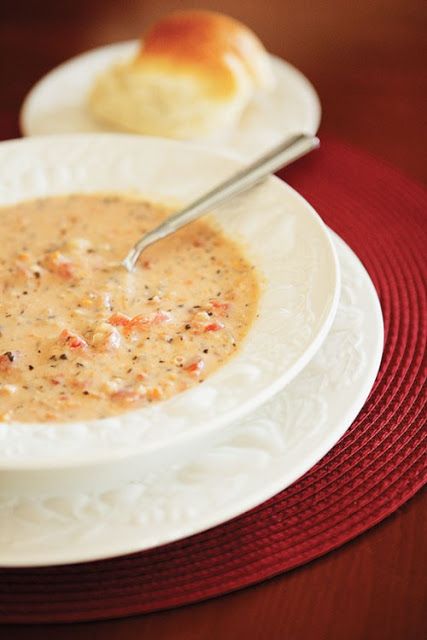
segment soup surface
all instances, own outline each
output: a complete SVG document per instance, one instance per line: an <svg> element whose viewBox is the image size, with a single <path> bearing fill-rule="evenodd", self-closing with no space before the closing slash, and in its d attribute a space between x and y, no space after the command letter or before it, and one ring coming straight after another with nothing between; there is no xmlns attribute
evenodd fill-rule
<svg viewBox="0 0 427 640"><path fill-rule="evenodd" d="M65 197L39 199L0 209L1 231L0 258L0 421L23 422L68 421L100 418L126 411L169 397L201 382L235 352L248 330L256 312L258 297L258 282L253 268L237 245L205 221L197 221L146 250L134 272L129 275L119 262L140 236L161 222L170 212L161 206L117 196L72 195Z"/></svg>

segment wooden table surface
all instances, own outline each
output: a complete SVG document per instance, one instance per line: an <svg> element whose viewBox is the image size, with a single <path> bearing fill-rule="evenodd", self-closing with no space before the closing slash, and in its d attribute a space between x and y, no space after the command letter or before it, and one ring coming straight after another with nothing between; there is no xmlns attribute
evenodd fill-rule
<svg viewBox="0 0 427 640"><path fill-rule="evenodd" d="M17 116L21 100L34 82L55 65L84 50L110 42L137 37L151 20L176 7L204 6L232 14L253 28L272 52L292 62L312 80L320 95L324 111L321 133L332 134L353 143L402 168L410 176L427 182L427 167L424 136L427 91L425 29L427 17L423 0L318 0L220 1L126 0L0 0L0 70L1 94L0 115L10 122L10 135L17 135ZM417 640L427 636L426 551L426 498L420 494L381 524L359 538L327 556L266 583L204 603L171 611L109 622L72 625L9 626L3 638L122 640L138 639L211 640L234 638L266 639L367 640Z"/></svg>

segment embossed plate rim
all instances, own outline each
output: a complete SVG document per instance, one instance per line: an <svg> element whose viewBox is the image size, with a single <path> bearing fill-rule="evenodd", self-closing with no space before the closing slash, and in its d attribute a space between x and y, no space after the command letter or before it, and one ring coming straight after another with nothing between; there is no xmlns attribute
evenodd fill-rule
<svg viewBox="0 0 427 640"><path fill-rule="evenodd" d="M0 546L0 565L7 567L41 566L97 560L140 551L186 537L220 524L258 505L289 485L302 475L328 452L345 432L362 407L373 385L381 360L384 336L381 309L376 291L362 264L348 246L334 234L334 241L338 245L340 260L344 261L342 298L336 320L326 341L313 360L287 388L256 412L259 425L247 426L253 416L247 417L229 433L227 441L202 455L201 461L189 465L187 476L178 470L170 472L161 481L169 490L169 502L165 501L165 493L155 475L150 481L152 485L160 486L159 499L146 499L147 505L141 504L138 512L118 495L108 493L99 502L96 496L82 495L79 503L69 505L69 511L79 517L87 508L93 527L93 532L82 520L79 539L73 527L67 538L61 528L65 519L63 506L58 498L40 500L4 499L0 506ZM283 405L285 396L293 396L298 409L298 395L309 396L310 382L318 382L314 387L320 400L327 403L333 418L332 426L325 417L326 433L320 433L315 425L311 432L304 423L298 427L303 433L296 446L284 451L268 424L261 422L269 407ZM344 327L347 332L344 339L350 350L344 363L347 379L344 388L334 388L331 377L324 385L322 364L329 363L334 353L343 354L339 344L334 343L336 335L342 335ZM195 497L194 488L199 484L199 496L208 515L200 520L190 512ZM155 527L161 510L166 511L162 534L147 536L147 527ZM112 527L118 527L125 518L131 518L132 534L123 534L113 535ZM352 380L348 366L354 355L354 347L360 351L359 367ZM249 490L238 488L243 455L246 455L246 480ZM224 488L230 492L237 485L237 495L221 507L219 501L224 498ZM179 490L188 502L188 514L183 510L179 511ZM41 540L36 543L37 508L41 519ZM197 466L205 466L205 474L212 484L207 490L203 483L203 472ZM313 406L310 418L318 419L318 406ZM267 439L271 458L263 459ZM340 371L331 371L342 385L343 381ZM142 518L151 509L151 525ZM20 541L13 543L13 526ZM175 494L170 481L174 476L176 481ZM24 520L26 509L30 520ZM10 525L16 513L16 524ZM57 518L51 513L58 509ZM244 443L249 431L249 442ZM260 456L258 463L254 453ZM229 475L230 468L235 475ZM50 538L52 545L46 543Z"/></svg>

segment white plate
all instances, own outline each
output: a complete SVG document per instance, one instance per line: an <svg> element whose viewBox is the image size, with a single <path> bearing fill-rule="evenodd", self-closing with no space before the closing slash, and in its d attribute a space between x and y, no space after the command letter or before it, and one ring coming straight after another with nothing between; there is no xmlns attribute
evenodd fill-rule
<svg viewBox="0 0 427 640"><path fill-rule="evenodd" d="M21 129L26 136L64 133L113 132L113 127L104 126L91 116L86 106L87 94L96 76L112 64L132 57L139 46L137 40L105 46L80 55L56 68L39 81L27 96L21 111ZM312 85L297 69L281 59L271 56L272 67L277 81L275 90L256 99L247 108L237 128L227 140L209 141L208 145L243 155L246 159L254 157L292 133L303 131L314 135L319 127L321 111L318 97Z"/></svg>
<svg viewBox="0 0 427 640"><path fill-rule="evenodd" d="M286 385L309 361L326 337L336 311L339 295L339 270L336 256L327 228L308 203L286 184L276 178L269 178L266 182L222 208L213 217L226 231L243 242L252 260L264 278L257 318L239 352L222 368L200 385L161 403L107 419L69 424L2 424L0 431L0 490L4 493L13 488L31 491L48 490L51 486L76 488L76 483L97 488L112 487L162 463L192 455L212 437L218 437L224 426L250 412ZM189 201L241 166L235 159L184 143L138 136L96 134L92 135L48 136L1 143L0 148L0 205L35 197L76 192L118 191L139 194L157 201Z"/></svg>
<svg viewBox="0 0 427 640"><path fill-rule="evenodd" d="M80 493L67 497L53 496L40 499L6 498L0 501L0 566L47 565L94 560L138 551L186 537L221 523L261 503L296 480L332 448L354 419L363 405L376 377L382 353L383 331L381 311L375 290L366 272L356 257L341 240L336 239L343 275L343 284L339 307L332 329L321 349L307 367L286 389L231 430L226 441L207 450L194 462L177 466L165 473L150 474L143 482L128 484L117 490L98 494Z"/></svg>

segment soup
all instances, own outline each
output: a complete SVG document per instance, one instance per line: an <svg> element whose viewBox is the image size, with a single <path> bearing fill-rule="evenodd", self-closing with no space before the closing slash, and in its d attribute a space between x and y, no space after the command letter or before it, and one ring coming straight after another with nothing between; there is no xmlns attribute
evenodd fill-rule
<svg viewBox="0 0 427 640"><path fill-rule="evenodd" d="M30 422L69 421L101 418L142 407L181 392L203 381L235 353L248 331L256 313L259 290L256 273L239 246L206 220L197 221L149 248L143 253L133 273L126 272L120 262L139 237L160 223L171 212L159 205L114 195L73 195L29 201L0 209L1 229L0 264L0 422Z"/></svg>

